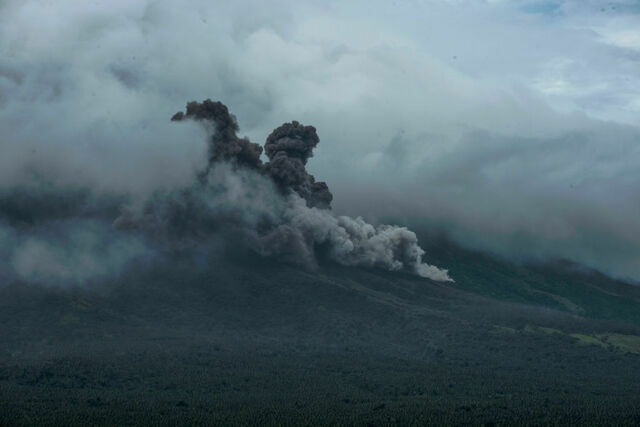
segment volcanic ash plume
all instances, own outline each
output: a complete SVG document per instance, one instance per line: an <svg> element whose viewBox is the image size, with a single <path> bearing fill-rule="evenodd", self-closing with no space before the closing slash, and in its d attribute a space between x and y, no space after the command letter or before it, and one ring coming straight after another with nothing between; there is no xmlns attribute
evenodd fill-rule
<svg viewBox="0 0 640 427"><path fill-rule="evenodd" d="M313 148L320 142L314 127L301 125L296 121L284 124L276 129L269 135L265 144L265 150L270 162L266 164L265 169L268 174L277 185L286 192L288 188L292 190L305 200L310 207L329 208L333 197L325 182L316 182L314 177L307 172L305 168L307 161L312 155Z"/></svg>
<svg viewBox="0 0 640 427"><path fill-rule="evenodd" d="M335 216L328 210L308 207L300 197L291 197L286 201L287 206L280 220L284 221L259 239L260 252L265 255L281 255L293 260L294 256L303 262L314 265L316 248L325 248L330 258L344 265L357 266L377 267L395 271L408 271L433 280L444 281L452 281L446 271L422 262L423 250L419 247L415 233L404 227L385 225L377 227L367 223L360 217Z"/></svg>
<svg viewBox="0 0 640 427"><path fill-rule="evenodd" d="M286 123L274 130L267 139L263 150L270 161L263 163L260 158L263 151L261 146L237 135L239 127L236 119L221 102L214 102L208 99L201 103L189 102L185 112L178 112L172 117L172 121L195 120L208 131L208 164L191 187L170 193L158 195L137 209L129 208L114 224L117 228L151 230L155 236L166 234L185 242L197 242L222 229L233 229L237 236L236 240L244 242L252 249L262 255L276 257L314 267L318 256L325 256L344 265L378 267L396 271L408 271L433 280L452 281L446 271L422 262L424 251L419 247L415 233L403 227L387 225L375 227L362 219L333 215L330 208L333 197L326 183L317 181L306 170L306 165L319 141L315 128L295 122Z"/></svg>
<svg viewBox="0 0 640 427"><path fill-rule="evenodd" d="M178 112L172 118L173 122L188 119L195 120L202 124L210 134L208 144L208 168L202 175L206 175L213 164L222 161L229 161L236 165L255 170L270 177L284 195L292 191L307 201L307 205L329 208L333 197L325 182L316 182L314 177L306 172L305 168L307 161L312 155L312 150L320 142L314 126L304 126L295 121L284 124L273 131L266 140L265 151L269 161L265 166L260 159L263 149L260 145L251 142L246 138L238 138L237 133L239 127L235 118L224 104L207 99L203 103L191 102L187 104L186 113Z"/></svg>
<svg viewBox="0 0 640 427"><path fill-rule="evenodd" d="M186 113L178 112L170 120L175 121L181 121L187 119L192 119L198 121L206 128L210 135L208 143L208 162L209 166L219 161L231 161L255 169L262 169L262 162L260 158L262 147L244 138L240 138L235 134L239 129L235 116L230 114L227 107L220 102L213 102L208 99L201 103L193 102L187 103Z"/></svg>

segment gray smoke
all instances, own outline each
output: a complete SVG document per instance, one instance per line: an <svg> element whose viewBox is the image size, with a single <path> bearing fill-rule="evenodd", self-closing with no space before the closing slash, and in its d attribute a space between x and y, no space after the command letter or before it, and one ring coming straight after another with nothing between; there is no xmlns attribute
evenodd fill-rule
<svg viewBox="0 0 640 427"><path fill-rule="evenodd" d="M451 281L446 271L422 262L424 251L419 247L415 233L403 227L384 225L375 227L359 217L334 216L330 210L331 194L325 182L318 182L306 171L305 166L319 140L315 128L294 122L284 124L272 132L267 139L264 149L270 161L264 165L259 157L263 147L237 136L239 128L235 118L222 103L206 100L202 103L190 102L185 113L177 113L173 117L174 122L193 118L208 130L208 163L192 186L180 190L157 192L146 203L128 207L114 223L116 229L145 231L157 238L164 235L169 241L183 245L196 244L224 230L234 229L234 239L260 254L315 267L319 254L325 254L334 261L347 265L385 268L389 270L410 272L435 280Z"/></svg>
<svg viewBox="0 0 640 427"><path fill-rule="evenodd" d="M208 99L201 103L194 101L187 104L186 113L178 112L170 120L175 121L181 121L187 119L191 119L201 122L211 134L208 143L208 166L220 160L233 161L239 164L258 169L262 167L261 154L263 149L257 144L252 143L246 138L239 138L236 133L239 129L236 118L229 113L228 109L224 104Z"/></svg>
<svg viewBox="0 0 640 427"><path fill-rule="evenodd" d="M433 280L442 281L452 281L446 271L422 262L424 251L419 247L416 234L404 227L389 225L374 226L364 221L361 217L353 218L346 216L333 216L330 211L306 206L303 200L295 196L290 196L283 216L284 222L258 239L260 251L263 255L284 254L291 258L298 257L304 262L313 264L315 260L314 248L323 245L328 245L328 254L333 260L346 265L384 268L393 271L408 271Z"/></svg>
<svg viewBox="0 0 640 427"><path fill-rule="evenodd" d="M315 127L302 125L296 121L292 122L284 124L273 131L268 137L265 144L265 152L270 161L265 166L266 171L278 186L285 191L291 189L305 200L310 207L329 208L333 197L325 182L316 182L314 176L307 173L305 168L307 161L313 154L313 148L320 142Z"/></svg>
<svg viewBox="0 0 640 427"><path fill-rule="evenodd" d="M203 125L210 135L208 139L208 166L202 175L206 175L212 164L221 161L229 161L240 166L244 166L270 176L284 195L294 191L310 205L329 209L333 197L325 182L316 182L314 177L307 172L305 168L308 159L313 155L312 150L320 142L314 126L304 126L296 121L284 124L276 129L269 135L265 144L265 152L270 161L264 166L260 158L263 148L258 144L252 143L246 138L236 136L239 129L237 121L224 104L208 99L200 103L194 101L187 103L186 112L178 112L172 117L172 121L194 120Z"/></svg>
<svg viewBox="0 0 640 427"><path fill-rule="evenodd" d="M485 2L469 8L467 2L342 2L327 6L325 2L271 3L265 8L245 0L230 2L194 0L191 8L169 0L66 3L0 0L0 190L35 180L66 189L80 183L93 193L114 192L145 201L151 191L190 187L195 169L205 170L208 158L199 125L166 121L184 101L209 92L224 100L242 120L242 131L253 141L263 142L274 126L294 118L322 129L322 154L305 168L317 176L331 177L332 212L363 217L370 223L410 223L413 230L438 228L461 245L524 260L570 259L618 277L640 280L640 224L637 220L640 158L638 120L639 47L628 35L637 30L640 16L619 4L603 14L595 4L567 0L546 20L521 2ZM300 186L277 191L301 192L310 205L309 183L292 173ZM247 146L246 160L270 163L269 153L259 157Z"/></svg>

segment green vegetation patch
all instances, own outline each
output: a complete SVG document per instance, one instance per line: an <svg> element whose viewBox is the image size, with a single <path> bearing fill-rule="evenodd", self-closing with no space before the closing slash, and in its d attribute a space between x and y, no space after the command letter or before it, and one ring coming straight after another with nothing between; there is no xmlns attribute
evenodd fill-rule
<svg viewBox="0 0 640 427"><path fill-rule="evenodd" d="M522 334L534 334L557 335L574 338L581 345L596 345L606 349L612 349L620 352L627 353L640 354L640 336L619 334L615 333L605 333L592 335L581 333L566 333L561 330L553 328L527 325L522 329L517 329L499 325L494 325L488 333L495 334L509 335Z"/></svg>
<svg viewBox="0 0 640 427"><path fill-rule="evenodd" d="M538 327L537 330L546 334L558 334L565 335L563 334L565 333L560 330L552 328L542 327Z"/></svg>
<svg viewBox="0 0 640 427"><path fill-rule="evenodd" d="M602 334L597 336L619 351L636 354L640 354L640 337L634 335L612 334Z"/></svg>
<svg viewBox="0 0 640 427"><path fill-rule="evenodd" d="M491 329L490 333L495 334L514 334L518 333L518 330L511 328L498 325L494 325L492 331Z"/></svg>
<svg viewBox="0 0 640 427"><path fill-rule="evenodd" d="M576 339L577 339L580 344L593 345L598 345L604 348L608 348L608 345L604 342L598 338L593 336L582 334L576 333L572 333L574 334L570 334L570 336Z"/></svg>

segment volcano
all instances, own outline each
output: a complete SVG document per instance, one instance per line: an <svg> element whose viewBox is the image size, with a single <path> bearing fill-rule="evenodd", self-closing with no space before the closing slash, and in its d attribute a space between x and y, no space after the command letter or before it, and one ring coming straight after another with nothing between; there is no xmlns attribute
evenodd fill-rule
<svg viewBox="0 0 640 427"><path fill-rule="evenodd" d="M170 263L132 267L115 280L94 288L58 288L15 284L0 290L0 420L7 425L60 424L411 424L494 424L596 423L633 424L639 420L640 388L635 372L640 372L640 289L568 263L518 264L464 249L444 239L430 239L440 262L456 270L456 283L432 281L412 274L346 266L326 261L313 272L290 263L276 263L250 252L231 252L213 257L177 254Z"/></svg>

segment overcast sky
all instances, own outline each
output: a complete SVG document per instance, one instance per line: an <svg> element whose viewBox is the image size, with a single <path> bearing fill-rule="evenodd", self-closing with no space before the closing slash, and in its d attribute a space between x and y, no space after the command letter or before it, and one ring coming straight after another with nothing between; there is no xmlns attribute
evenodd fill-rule
<svg viewBox="0 0 640 427"><path fill-rule="evenodd" d="M321 141L308 168L333 189L335 210L375 219L391 215L443 229L465 245L521 257L567 257L618 276L640 279L640 11L639 1L464 1L198 1L0 1L0 185L4 188L44 177L60 185L89 185L100 190L138 193L188 182L203 159L203 135L195 126L171 124L168 119L188 101L209 98L223 101L238 118L242 132L260 144L277 125L294 119L317 127Z"/></svg>

